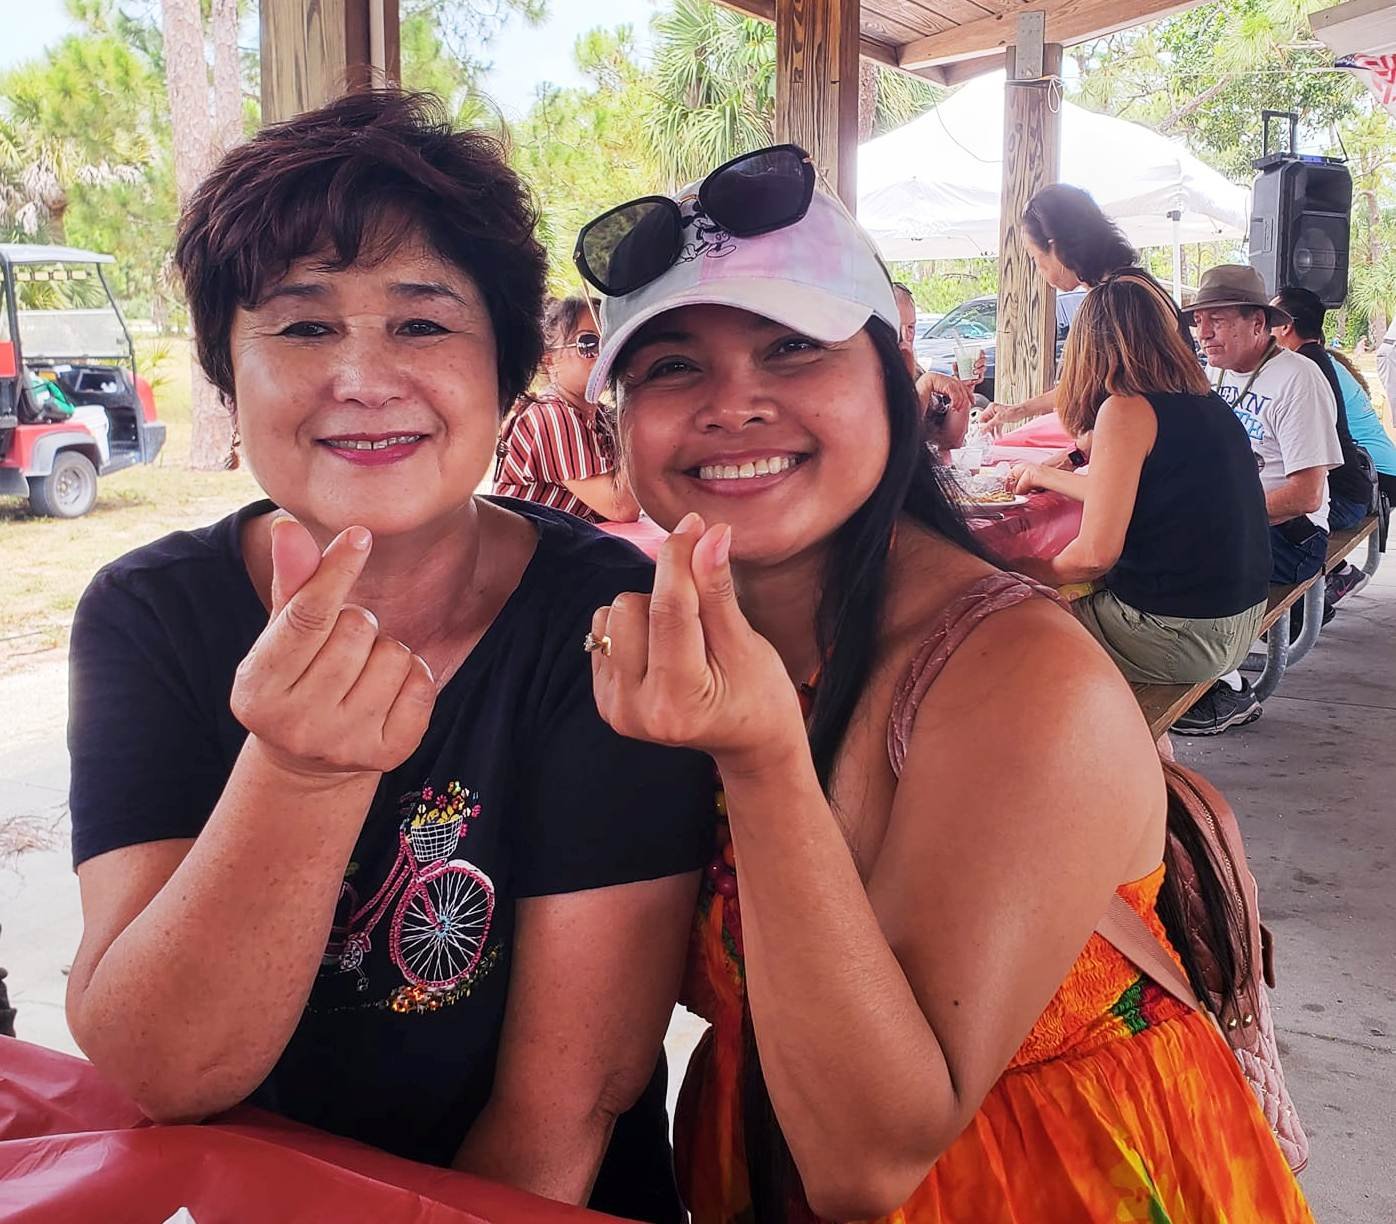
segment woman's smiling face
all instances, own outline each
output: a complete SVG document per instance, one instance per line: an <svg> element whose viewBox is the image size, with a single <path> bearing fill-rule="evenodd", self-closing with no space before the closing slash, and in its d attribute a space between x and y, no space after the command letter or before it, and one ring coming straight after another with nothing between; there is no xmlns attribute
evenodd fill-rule
<svg viewBox="0 0 1396 1224"><path fill-rule="evenodd" d="M732 525L734 558L750 563L774 564L821 545L866 501L881 478L888 459L889 432L883 371L878 353L865 329L843 342L823 344L769 319L730 307L705 305L679 308L654 319L639 332L619 367L620 433L627 471L639 503L659 525L671 530L688 511L696 511L710 523Z"/></svg>
<svg viewBox="0 0 1396 1224"><path fill-rule="evenodd" d="M494 333L487 308L470 276L419 241L401 241L377 260L334 271L318 255L297 260L254 308L237 310L231 336L236 408L246 459L267 495L310 526L333 532L357 523L383 536L411 532L449 518L467 502L489 467L499 420L499 392Z"/></svg>

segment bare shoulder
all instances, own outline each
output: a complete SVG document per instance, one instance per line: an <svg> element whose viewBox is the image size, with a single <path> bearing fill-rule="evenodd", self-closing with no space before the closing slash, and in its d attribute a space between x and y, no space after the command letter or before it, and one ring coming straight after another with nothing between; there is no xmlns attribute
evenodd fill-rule
<svg viewBox="0 0 1396 1224"><path fill-rule="evenodd" d="M914 731L914 742L969 759L982 754L989 744L996 759L1011 758L1038 770L1050 759L1140 779L1140 798L1156 790L1157 750L1131 689L1107 655L1067 610L1046 598L1033 598L983 618L957 649L921 705Z"/></svg>
<svg viewBox="0 0 1396 1224"><path fill-rule="evenodd" d="M1111 395L1104 400L1098 412L1095 430L1098 434L1102 429L1152 431L1156 429L1157 419L1153 406L1146 397L1134 395Z"/></svg>
<svg viewBox="0 0 1396 1224"><path fill-rule="evenodd" d="M899 527L890 568L888 611L884 632L885 646L892 651L917 645L955 597L973 585L998 572L995 566L919 524L909 521Z"/></svg>
<svg viewBox="0 0 1396 1224"><path fill-rule="evenodd" d="M1010 717L1013 710L1040 721L1043 711L1052 711L1054 726L1070 727L1110 720L1111 732L1128 740L1142 737L1150 752L1155 751L1130 687L1111 660L1065 606L1045 597L1032 597L983 618L954 652L922 707L925 713L943 709L949 719L962 720L968 709L992 708L994 720ZM955 599L1002 570L944 540L919 531L899 542L884 654L899 672L940 624Z"/></svg>
<svg viewBox="0 0 1396 1224"><path fill-rule="evenodd" d="M1065 606L1038 596L989 615L976 625L946 665L941 688L947 694L966 689L991 692L996 704L1050 711L1068 723L1126 714L1144 727L1133 694L1117 667Z"/></svg>
<svg viewBox="0 0 1396 1224"><path fill-rule="evenodd" d="M1104 853L1110 844L1128 857L1129 870L1142 875L1158 860L1154 834L1162 828L1165 793L1157 749L1133 693L1113 662L1068 611L1046 598L1033 598L985 617L954 652L920 704L910 736L903 782L943 792L948 778L994 779L990 789L1004 803L1030 799L1036 812L1056 812L1050 826L1060 831L1073 826L1083 842Z"/></svg>

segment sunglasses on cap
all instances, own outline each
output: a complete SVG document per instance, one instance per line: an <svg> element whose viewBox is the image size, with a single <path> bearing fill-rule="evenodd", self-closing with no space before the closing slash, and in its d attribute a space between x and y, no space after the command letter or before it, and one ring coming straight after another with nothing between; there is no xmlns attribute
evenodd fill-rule
<svg viewBox="0 0 1396 1224"><path fill-rule="evenodd" d="M549 346L548 351L556 351L576 348L579 356L587 360L595 360L599 354L600 346L600 335L593 331L584 331L579 333L573 341L561 345Z"/></svg>
<svg viewBox="0 0 1396 1224"><path fill-rule="evenodd" d="M573 258L582 278L609 297L630 294L659 278L678 262L685 245L685 229L710 224L738 238L753 237L794 225L806 215L813 197L817 173L808 154L797 145L784 144L741 155L719 166L703 179L695 193L677 201L665 196L645 196L617 206L586 224L579 233ZM691 216L684 217L680 204L694 200Z"/></svg>

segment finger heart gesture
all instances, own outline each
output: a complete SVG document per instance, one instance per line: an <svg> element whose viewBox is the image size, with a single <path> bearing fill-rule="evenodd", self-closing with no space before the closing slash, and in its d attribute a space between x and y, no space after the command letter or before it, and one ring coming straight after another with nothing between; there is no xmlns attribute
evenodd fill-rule
<svg viewBox="0 0 1396 1224"><path fill-rule="evenodd" d="M706 751L722 764L753 761L766 753L789 747L792 736L805 741L797 694L774 647L751 627L737 603L729 559L731 532L727 526L706 527L700 516L691 513L681 522L660 550L652 596L624 593L594 615L590 640L595 697L600 714L617 732L628 737Z"/></svg>
<svg viewBox="0 0 1396 1224"><path fill-rule="evenodd" d="M402 643L381 632L371 611L347 601L372 548L372 538L364 527L350 527L338 535L321 554L311 534L288 515L271 527L272 581L271 620L236 671L230 702L233 714L275 759L299 773L342 774L391 771L417 748L429 722L437 691L428 665Z"/></svg>

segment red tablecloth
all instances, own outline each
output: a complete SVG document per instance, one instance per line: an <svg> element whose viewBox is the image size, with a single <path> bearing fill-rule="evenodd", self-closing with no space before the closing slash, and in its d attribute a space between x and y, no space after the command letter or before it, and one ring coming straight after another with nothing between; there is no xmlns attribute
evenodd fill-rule
<svg viewBox="0 0 1396 1224"><path fill-rule="evenodd" d="M1009 567L1026 558L1046 559L1056 555L1080 532L1082 504L1058 493L1042 492L1031 495L1026 505L994 512L992 517L970 519L970 526L987 547ZM603 525L606 531L634 543L653 559L667 534L648 518L635 523L608 523Z"/></svg>
<svg viewBox="0 0 1396 1224"><path fill-rule="evenodd" d="M482 1224L488 1222L567 1224L615 1219L543 1200L464 1174L410 1161L243 1106L204 1125L155 1126L145 1121L137 1108L84 1061L14 1039L0 1038L0 1219L31 1224L162 1224L181 1207L187 1207L198 1224L300 1224L307 1221L371 1221L375 1224Z"/></svg>
<svg viewBox="0 0 1396 1224"><path fill-rule="evenodd" d="M1030 495L1026 505L1007 509L988 519L970 519L969 524L979 540L1009 568L1025 559L1048 559L1055 556L1079 534L1083 507L1081 503L1058 493L1038 492Z"/></svg>

